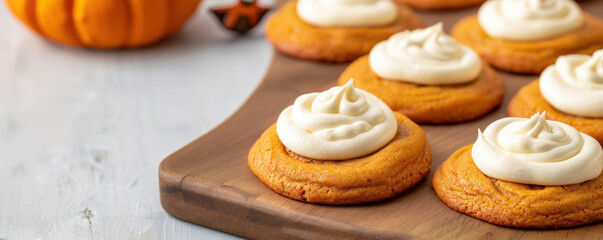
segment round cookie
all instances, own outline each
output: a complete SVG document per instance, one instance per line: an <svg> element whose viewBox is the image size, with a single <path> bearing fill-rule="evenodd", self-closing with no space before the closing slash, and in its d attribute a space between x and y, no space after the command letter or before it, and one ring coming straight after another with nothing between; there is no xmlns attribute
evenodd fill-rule
<svg viewBox="0 0 603 240"><path fill-rule="evenodd" d="M396 0L396 1L407 4L413 7L422 9L431 10L443 10L469 7L479 5L487 0Z"/></svg>
<svg viewBox="0 0 603 240"><path fill-rule="evenodd" d="M603 174L592 180L577 184L561 186L549 186L531 185L508 182L489 177L483 174L474 163L471 156L472 144L460 149L451 156L435 171L432 184L437 196L451 209L494 224L510 227L547 229L572 227L591 223L603 220L603 191L599 191L603 185Z"/></svg>
<svg viewBox="0 0 603 240"><path fill-rule="evenodd" d="M249 167L258 178L272 190L284 196L300 201L333 205L356 204L378 201L393 197L401 193L416 184L429 174L431 162L431 152L423 132L420 127L401 114L394 113L398 123L397 133L392 141L376 152L365 156L349 160L337 161L324 161L306 158L289 151L281 142L276 131L276 123L267 129L251 148L248 158Z"/></svg>
<svg viewBox="0 0 603 240"><path fill-rule="evenodd" d="M338 84L343 85L352 77L356 87L372 93L383 101L394 111L402 113L417 123L454 123L474 119L485 114L493 109L501 103L504 95L504 83L495 71L485 63L477 80L465 84L443 85L421 85L393 80L382 79L373 72L369 64L368 56L364 56L352 63L339 77Z"/></svg>
<svg viewBox="0 0 603 240"><path fill-rule="evenodd" d="M582 27L576 30L560 36L540 41L508 41L489 37L481 27L476 16L470 16L463 19L456 24L451 31L451 35L461 43L471 47L486 61L496 68L511 72L529 74L539 74L548 66L555 63L556 59L561 55L574 54L585 54L590 55L597 50L603 48L603 22L597 18L585 13L584 14L584 23Z"/></svg>
<svg viewBox="0 0 603 240"><path fill-rule="evenodd" d="M296 5L296 1L290 1L271 17L266 26L266 37L277 50L288 55L304 59L321 61L336 62L348 62L368 53L374 45L396 33L404 30L422 27L422 20L409 8L402 4L397 4L399 9L399 16L395 22L386 26L374 27L315 27L303 21L297 14Z"/></svg>
<svg viewBox="0 0 603 240"><path fill-rule="evenodd" d="M514 117L530 117L535 112L542 112L546 111L546 118L552 120L563 122L575 128L579 131L589 135L596 139L599 143L603 144L603 119L597 118L586 118L567 114L556 109L547 102L541 94L538 80L536 80L522 88L519 91L511 100L508 107L508 115Z"/></svg>

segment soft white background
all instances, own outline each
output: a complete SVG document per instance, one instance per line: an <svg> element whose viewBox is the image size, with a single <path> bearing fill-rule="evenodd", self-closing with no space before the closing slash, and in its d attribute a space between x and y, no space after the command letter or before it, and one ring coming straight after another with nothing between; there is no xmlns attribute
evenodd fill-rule
<svg viewBox="0 0 603 240"><path fill-rule="evenodd" d="M0 142L0 239L199 239L216 238L229 239L233 236L181 221L167 214L160 205L157 172L160 161L169 154L218 125L241 105L259 83L267 69L273 51L263 36L262 25L248 36L239 37L221 29L216 19L208 12L208 8L231 3L236 0L205 0L195 15L178 35L149 48L125 51L98 51L68 48L47 42L36 36L15 20L4 2L0 6ZM260 4L269 5L274 1L266 0Z"/></svg>

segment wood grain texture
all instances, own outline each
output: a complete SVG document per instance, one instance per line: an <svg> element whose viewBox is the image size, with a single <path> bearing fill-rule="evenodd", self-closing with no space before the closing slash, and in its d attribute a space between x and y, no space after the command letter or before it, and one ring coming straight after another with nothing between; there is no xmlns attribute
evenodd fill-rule
<svg viewBox="0 0 603 240"><path fill-rule="evenodd" d="M406 238L446 239L454 238L491 239L507 239L598 238L603 235L603 224L595 224L571 229L542 231L505 228L486 223L451 210L441 202L431 188L432 175L413 188L393 199L372 204L349 206L327 206L303 203L280 196L265 186L252 174L247 165L247 154L252 144L269 125L275 122L281 110L292 103L300 94L325 90L335 85L337 78L346 66L298 60L276 53L262 84L238 111L218 127L164 159L159 168L159 178L162 205L167 212L181 219L244 237L263 239L369 238L389 239ZM506 107L510 99L521 87L537 77L500 73L506 84L506 93L504 104L485 117L469 122L453 125L422 125L432 148L433 159L432 170L438 166L457 149L474 142L479 128L483 129L493 121L506 116ZM448 31L456 20L476 12L476 8L452 12L420 12L428 25L443 20ZM599 1L583 1L583 7L597 16L603 16L603 3Z"/></svg>

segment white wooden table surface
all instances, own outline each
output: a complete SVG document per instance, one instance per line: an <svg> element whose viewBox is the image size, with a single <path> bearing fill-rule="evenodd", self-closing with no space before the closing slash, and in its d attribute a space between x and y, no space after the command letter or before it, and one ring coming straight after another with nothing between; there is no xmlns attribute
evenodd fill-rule
<svg viewBox="0 0 603 240"><path fill-rule="evenodd" d="M207 7L231 3L235 0L205 0L194 16L180 34L149 48L129 51L98 51L68 48L49 43L34 35L15 20L4 2L0 6L0 124L0 239L230 239L235 237L176 219L165 212L160 205L157 172L160 161L169 154L218 125L239 107L259 83L267 69L273 51L263 36L262 27L244 37L238 37L220 28L215 18L209 14ZM270 0L259 3L272 4Z"/></svg>

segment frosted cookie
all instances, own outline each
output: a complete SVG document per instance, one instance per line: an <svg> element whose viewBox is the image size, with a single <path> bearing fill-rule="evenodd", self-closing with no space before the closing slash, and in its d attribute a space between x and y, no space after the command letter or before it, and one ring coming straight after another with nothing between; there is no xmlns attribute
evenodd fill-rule
<svg viewBox="0 0 603 240"><path fill-rule="evenodd" d="M451 35L460 42L473 48L479 55L496 68L507 71L516 73L539 74L548 66L554 63L559 56L573 53L578 54L591 54L598 49L603 48L603 23L600 19L583 12L578 4L570 0L543 0L539 1L525 0L490 0L483 4L480 8L477 16L470 16L462 20L454 26Z"/></svg>
<svg viewBox="0 0 603 240"><path fill-rule="evenodd" d="M381 99L393 110L404 114L414 121L420 123L454 123L474 119L487 113L499 105L502 101L504 94L504 83L495 71L482 61L478 55L469 48L458 43L443 32L442 24L440 23L428 28L401 32L380 43L373 48L368 56L362 57L351 64L340 76L338 84L343 85L348 79L353 78L357 87L373 94Z"/></svg>
<svg viewBox="0 0 603 240"><path fill-rule="evenodd" d="M599 50L592 55L570 55L559 57L555 64L548 67L542 74L539 80L533 82L522 88L513 98L509 104L508 110L509 116L522 117L530 116L531 112L540 111L546 111L548 119L559 121L571 125L579 131L587 134L593 137L603 144L603 50Z"/></svg>
<svg viewBox="0 0 603 240"><path fill-rule="evenodd" d="M395 33L400 31L422 27L422 21L411 9L400 3L396 3L392 0L299 0L286 3L268 22L266 28L266 37L277 50L288 55L304 59L333 62L347 62L352 61L363 55L367 54L374 45Z"/></svg>
<svg viewBox="0 0 603 240"><path fill-rule="evenodd" d="M251 148L248 157L248 164L253 173L272 190L286 197L305 202L335 205L364 203L378 201L396 196L422 180L430 171L431 153L424 134L420 127L401 114L392 112L384 103L370 93L354 88L351 81L343 87L335 87L321 93L311 93L299 96L293 105L286 108L280 115L276 123L267 129Z"/></svg>
<svg viewBox="0 0 603 240"><path fill-rule="evenodd" d="M603 166L603 154L601 146L594 138L577 131L572 127L560 122L546 120L544 114L529 118L504 118L494 122L479 134L475 144L461 148L451 156L435 171L433 179L433 188L440 199L451 209L491 223L508 227L545 229L574 227L603 220L603 177L601 173Z"/></svg>

